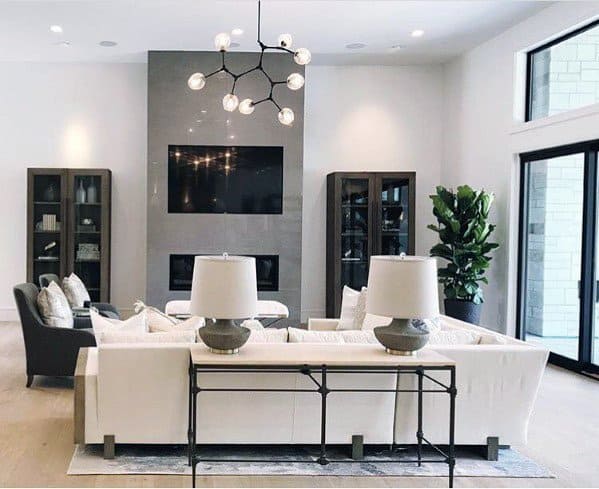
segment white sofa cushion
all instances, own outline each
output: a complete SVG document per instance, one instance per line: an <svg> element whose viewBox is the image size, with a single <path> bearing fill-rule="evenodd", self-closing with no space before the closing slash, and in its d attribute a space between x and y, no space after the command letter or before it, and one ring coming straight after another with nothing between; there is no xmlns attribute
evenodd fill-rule
<svg viewBox="0 0 599 489"><path fill-rule="evenodd" d="M90 313L94 334L96 338L96 342L100 345L103 341L103 334L106 332L118 332L138 334L148 332L147 319L147 312L145 310L123 321L114 319L105 318L92 309Z"/></svg>
<svg viewBox="0 0 599 489"><path fill-rule="evenodd" d="M355 323L356 309L360 295L360 292L354 290L347 286L343 287L340 318L337 325L337 330L352 330L357 329Z"/></svg>
<svg viewBox="0 0 599 489"><path fill-rule="evenodd" d="M83 307L85 302L91 300L90 296L87 289L82 281L75 273L71 273L70 275L63 278L62 286L65 295L71 307Z"/></svg>
<svg viewBox="0 0 599 489"><path fill-rule="evenodd" d="M288 329L289 339L289 343L330 343L343 344L344 340L341 331L312 331L290 327Z"/></svg>
<svg viewBox="0 0 599 489"><path fill-rule="evenodd" d="M73 328L74 323L72 311L68 301L60 286L53 281L47 287L42 288L37 297L37 303L40 314L45 324L54 327L69 328Z"/></svg>
<svg viewBox="0 0 599 489"><path fill-rule="evenodd" d="M247 343L288 343L288 332L286 328L278 329L263 329L261 330L252 330L249 338Z"/></svg>
<svg viewBox="0 0 599 489"><path fill-rule="evenodd" d="M482 335L474 331L454 329L442 329L431 334L430 333L428 344L433 345L475 345L479 344Z"/></svg>
<svg viewBox="0 0 599 489"><path fill-rule="evenodd" d="M101 344L129 343L185 343L192 344L196 342L196 334L194 330L188 331L176 331L152 333L140 333L121 331L109 331L102 332L101 339Z"/></svg>

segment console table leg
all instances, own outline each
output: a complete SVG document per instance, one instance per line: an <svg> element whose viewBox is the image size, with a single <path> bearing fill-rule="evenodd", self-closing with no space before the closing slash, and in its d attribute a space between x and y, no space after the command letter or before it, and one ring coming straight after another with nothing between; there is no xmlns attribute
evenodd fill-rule
<svg viewBox="0 0 599 489"><path fill-rule="evenodd" d="M422 453L423 429L423 369L417 369L418 382L417 405L417 416L418 420L417 437L417 452L418 466L421 467Z"/></svg>
<svg viewBox="0 0 599 489"><path fill-rule="evenodd" d="M329 461L326 454L326 428L327 406L327 396L329 392L327 385L327 373L326 366L322 365L321 381L321 385L319 389L319 393L321 394L321 445L320 456L317 462L322 465L327 465Z"/></svg>
<svg viewBox="0 0 599 489"><path fill-rule="evenodd" d="M455 366L452 366L450 370L451 380L449 392L450 396L449 444L449 455L448 459L449 471L449 488L453 487L455 460L455 439L454 441L455 433L455 399L457 394L456 381L456 375Z"/></svg>

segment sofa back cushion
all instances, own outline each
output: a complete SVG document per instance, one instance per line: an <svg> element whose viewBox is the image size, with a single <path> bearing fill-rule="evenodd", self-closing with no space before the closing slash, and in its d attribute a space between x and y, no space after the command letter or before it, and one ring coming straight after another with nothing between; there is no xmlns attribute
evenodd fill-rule
<svg viewBox="0 0 599 489"><path fill-rule="evenodd" d="M101 336L101 344L106 344L125 343L129 344L158 343L183 343L192 344L196 342L196 330L180 331L176 331L152 333L140 332L142 333L115 331L104 331Z"/></svg>
<svg viewBox="0 0 599 489"><path fill-rule="evenodd" d="M147 314L145 310L125 320L119 320L106 318L97 313L92 309L90 313L94 334L98 345L103 342L103 336L105 332L117 332L133 334L140 334L148 332L147 318Z"/></svg>

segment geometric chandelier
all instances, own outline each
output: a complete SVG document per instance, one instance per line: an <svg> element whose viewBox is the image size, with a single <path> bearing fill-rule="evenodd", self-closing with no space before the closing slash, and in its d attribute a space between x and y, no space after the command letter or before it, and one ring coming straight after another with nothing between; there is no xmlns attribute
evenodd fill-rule
<svg viewBox="0 0 599 489"><path fill-rule="evenodd" d="M294 114L291 108L281 107L274 97L274 88L285 83L290 90L300 90L304 84L304 77L299 73L292 73L283 81L273 80L263 67L263 59L265 51L269 50L286 52L292 54L295 62L299 65L307 65L311 59L311 52L305 48L300 48L294 51L290 49L292 45L292 38L290 34L281 34L278 38L278 46L269 46L263 43L260 36L261 16L261 8L260 1L258 1L258 37L257 42L261 50L257 65L241 73L235 74L227 68L225 61L225 54L231 43L231 39L228 33L220 33L216 35L214 42L216 48L221 54L222 64L220 68L206 75L200 72L192 74L188 80L188 87L193 90L201 90L205 85L207 79L217 74L222 73L229 75L233 82L231 91L225 95L222 102L224 110L232 112L238 108L241 114L250 115L258 104L270 101L278 110L278 119L281 124L291 126L294 120ZM235 92L238 80L256 71L262 73L270 86L267 96L259 100L255 101L249 98L244 99L240 102Z"/></svg>

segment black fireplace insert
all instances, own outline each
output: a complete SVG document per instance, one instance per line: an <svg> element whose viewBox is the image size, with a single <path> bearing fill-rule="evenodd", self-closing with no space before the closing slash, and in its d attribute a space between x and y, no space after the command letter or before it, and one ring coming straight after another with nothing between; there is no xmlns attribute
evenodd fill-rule
<svg viewBox="0 0 599 489"><path fill-rule="evenodd" d="M194 262L195 256L204 256L201 254L170 254L169 284L170 291L190 291L192 283ZM256 265L257 285L258 291L279 291L279 255L243 255L256 258Z"/></svg>

